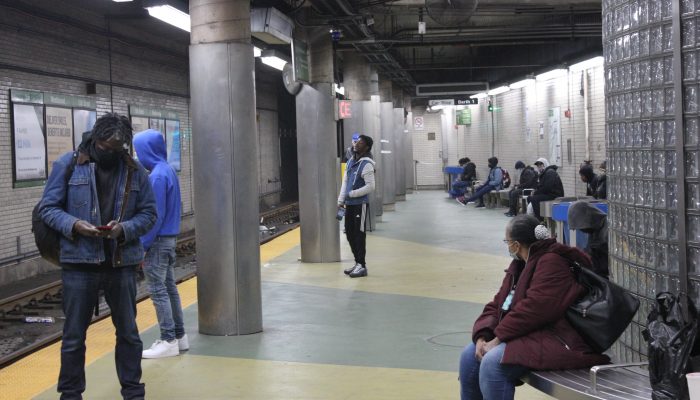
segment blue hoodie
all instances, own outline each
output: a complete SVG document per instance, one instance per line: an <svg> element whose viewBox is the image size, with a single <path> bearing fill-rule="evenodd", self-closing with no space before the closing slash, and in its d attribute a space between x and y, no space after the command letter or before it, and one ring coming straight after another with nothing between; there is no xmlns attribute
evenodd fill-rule
<svg viewBox="0 0 700 400"><path fill-rule="evenodd" d="M133 143L138 159L145 168L150 171L149 179L156 201L157 215L157 221L151 230L141 238L145 250L148 251L156 236L174 236L179 235L181 215L181 201L178 177L173 169L167 162L167 155L165 142L162 134L155 130L149 129L134 135Z"/></svg>

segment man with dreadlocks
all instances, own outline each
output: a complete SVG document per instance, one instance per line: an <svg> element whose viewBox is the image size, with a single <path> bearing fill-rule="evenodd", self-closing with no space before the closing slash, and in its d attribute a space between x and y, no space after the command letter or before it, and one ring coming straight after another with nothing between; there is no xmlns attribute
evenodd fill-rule
<svg viewBox="0 0 700 400"><path fill-rule="evenodd" d="M63 400L81 399L85 388L85 342L87 329L96 306L99 289L103 290L105 299L111 310L116 333L115 357L117 374L121 385L121 394L124 399L144 399L145 387L141 380L141 363L142 345L136 323L136 268L143 260L145 254L139 238L151 229L157 218L156 204L147 173L142 166L128 154L134 131L126 117L113 113L107 113L98 119L89 136L85 134L77 152L64 154L55 162L45 188L39 211L42 219L48 226L61 233L60 256L62 271L64 324L61 351L61 366L57 388Z"/></svg>

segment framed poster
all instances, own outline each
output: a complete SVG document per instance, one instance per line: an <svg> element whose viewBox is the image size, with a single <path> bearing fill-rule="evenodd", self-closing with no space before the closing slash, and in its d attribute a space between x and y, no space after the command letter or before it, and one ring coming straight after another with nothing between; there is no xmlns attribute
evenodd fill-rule
<svg viewBox="0 0 700 400"><path fill-rule="evenodd" d="M54 162L62 155L73 150L74 146L73 125L72 110L69 108L46 106L45 112L46 118L46 135L47 157L48 172L50 173Z"/></svg>
<svg viewBox="0 0 700 400"><path fill-rule="evenodd" d="M149 128L152 129L159 131L161 134L165 135L165 121L164 119L156 118L149 118Z"/></svg>
<svg viewBox="0 0 700 400"><path fill-rule="evenodd" d="M82 140L82 136L84 132L91 131L94 126L96 119L96 111L92 110L74 109L73 112L74 145L74 149L77 149Z"/></svg>
<svg viewBox="0 0 700 400"><path fill-rule="evenodd" d="M167 162L177 171L181 171L181 162L180 139L180 122L175 120L166 120L165 122L166 130L165 128L166 136L165 140L167 148Z"/></svg>
<svg viewBox="0 0 700 400"><path fill-rule="evenodd" d="M43 105L17 104L16 102L13 106L13 150L15 174L15 181L41 180L46 179L46 152L44 130L44 124Z"/></svg>
<svg viewBox="0 0 700 400"><path fill-rule="evenodd" d="M133 133L136 134L145 130L149 129L149 118L145 117L132 116L131 118L131 122L133 130Z"/></svg>

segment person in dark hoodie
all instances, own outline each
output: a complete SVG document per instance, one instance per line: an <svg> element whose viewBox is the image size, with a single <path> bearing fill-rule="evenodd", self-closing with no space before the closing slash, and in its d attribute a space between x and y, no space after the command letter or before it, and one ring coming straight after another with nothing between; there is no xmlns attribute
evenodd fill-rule
<svg viewBox="0 0 700 400"><path fill-rule="evenodd" d="M449 193L452 198L463 196L467 189L471 186L473 181L475 178L475 165L468 157L464 157L459 160L459 165L463 168L462 172L456 180L452 183L452 187Z"/></svg>
<svg viewBox="0 0 700 400"><path fill-rule="evenodd" d="M586 196L592 196L597 199L599 195L598 191L599 181L598 175L594 173L593 167L588 161L580 167L579 171L579 175L582 182L586 183Z"/></svg>
<svg viewBox="0 0 700 400"><path fill-rule="evenodd" d="M513 260L506 271L501 287L476 320L472 330L472 342L463 351L460 358L459 377L462 400L501 399L506 400L514 398L515 385L519 383L519 379L530 370L580 369L607 363L611 360L605 355L595 352L569 323L566 317L567 309L584 293L585 288L578 283L570 269L571 261L576 261L585 267L590 265L590 258L580 250L558 243L549 237L548 229L531 215L521 215L512 219L506 227L504 242Z"/></svg>
<svg viewBox="0 0 700 400"><path fill-rule="evenodd" d="M557 172L558 167L555 165L549 165L548 161L544 158L540 158L534 163L539 173L539 179L538 184L533 195L528 198L528 200L532 205L533 210L535 217L542 221L543 219L540 213L540 203L543 201L547 201L564 196L564 191L562 182Z"/></svg>
<svg viewBox="0 0 700 400"><path fill-rule="evenodd" d="M519 199L523 194L523 190L528 189L534 189L537 184L537 172L531 166L527 166L521 161L517 161L515 165L515 170L522 170L519 177L519 182L509 193L509 211L503 214L508 217L513 217L517 215Z"/></svg>
<svg viewBox="0 0 700 400"><path fill-rule="evenodd" d="M155 196L158 213L158 217L152 229L141 238L146 254L143 268L156 312L160 328L160 339L142 353L142 358L159 358L175 356L189 348L188 339L185 333L181 303L174 277L174 267L176 259L175 251L177 236L180 231L181 209L181 198L178 178L175 171L167 162L166 146L163 135L158 131L150 129L134 135L134 147L139 160L150 172L149 179Z"/></svg>
<svg viewBox="0 0 700 400"><path fill-rule="evenodd" d="M567 218L570 229L580 230L588 235L588 241L587 246L584 251L591 257L594 272L607 278L609 277L608 254L608 230L607 215L592 204L584 201L577 201L570 205Z"/></svg>
<svg viewBox="0 0 700 400"><path fill-rule="evenodd" d="M457 202L465 206L469 203L478 200L476 208L481 208L485 207L483 200L484 195L494 190L498 190L502 189L503 183L503 170L498 165L498 157L492 157L488 159L488 165L490 169L487 182L478 188L474 194L470 197L468 199L463 196L456 198Z"/></svg>
<svg viewBox="0 0 700 400"><path fill-rule="evenodd" d="M142 374L141 361L142 344L136 322L136 269L143 259L143 249L139 238L151 229L157 217L156 205L146 170L128 154L134 132L127 117L114 113L106 113L97 120L90 134L84 136L77 152L66 153L55 161L44 190L38 213L46 225L61 233L60 252L63 309L65 317L61 347L61 365L57 387L62 399L81 399L86 386L85 371L85 340L94 309L98 302L98 292L102 288L115 328L115 364L123 399L144 399L146 386L140 382Z"/></svg>

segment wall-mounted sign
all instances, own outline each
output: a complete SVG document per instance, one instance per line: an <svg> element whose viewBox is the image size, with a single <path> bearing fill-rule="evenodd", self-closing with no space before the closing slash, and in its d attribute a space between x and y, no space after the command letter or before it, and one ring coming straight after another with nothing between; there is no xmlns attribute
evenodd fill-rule
<svg viewBox="0 0 700 400"><path fill-rule="evenodd" d="M478 99L465 97L463 98L459 98L441 99L435 99L429 100L428 104L430 107L437 106L444 106L467 105L479 105Z"/></svg>
<svg viewBox="0 0 700 400"><path fill-rule="evenodd" d="M341 119L348 119L352 117L352 102L348 100L339 100L338 103L338 118Z"/></svg>
<svg viewBox="0 0 700 400"><path fill-rule="evenodd" d="M424 118L421 116L417 116L415 117L414 118L414 130L423 130L424 128Z"/></svg>
<svg viewBox="0 0 700 400"><path fill-rule="evenodd" d="M454 105L454 99L433 99L428 101L430 102L428 103L430 107L437 106L450 106Z"/></svg>
<svg viewBox="0 0 700 400"><path fill-rule="evenodd" d="M310 82L308 47L303 41L294 39L292 45L292 56L294 71L294 80L297 81Z"/></svg>
<svg viewBox="0 0 700 400"><path fill-rule="evenodd" d="M471 125L472 119L471 109L467 108L466 108L462 110L458 110L456 113L456 120L457 118L456 124L459 125Z"/></svg>
<svg viewBox="0 0 700 400"><path fill-rule="evenodd" d="M454 101L455 101L455 105L478 105L479 103L479 99L475 98L455 98Z"/></svg>

